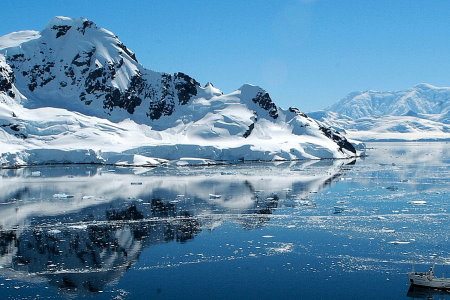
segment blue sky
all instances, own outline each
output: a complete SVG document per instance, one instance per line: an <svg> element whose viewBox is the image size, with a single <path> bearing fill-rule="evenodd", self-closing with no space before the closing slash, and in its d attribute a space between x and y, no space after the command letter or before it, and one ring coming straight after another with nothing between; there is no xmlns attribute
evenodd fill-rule
<svg viewBox="0 0 450 300"><path fill-rule="evenodd" d="M2 0L1 9L0 35L23 29L42 29L53 16L60 15L75 17L83 16L112 31L130 48L135 51L139 60L144 66L159 71L173 72L182 71L194 77L203 84L210 81L225 92L230 92L245 83L257 84L268 90L274 100L283 107L296 106L305 111L319 110L337 101L351 91L362 90L396 90L408 88L420 82L450 86L450 1L416 0L362 0L358 1L336 0L301 0L271 1L267 0L229 1L128 1L96 1L92 0L60 1L41 0L37 1Z"/></svg>

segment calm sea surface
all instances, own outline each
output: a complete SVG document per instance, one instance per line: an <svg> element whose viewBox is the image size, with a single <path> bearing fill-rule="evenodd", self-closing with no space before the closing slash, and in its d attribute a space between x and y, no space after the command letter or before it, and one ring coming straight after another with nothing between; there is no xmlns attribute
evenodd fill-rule
<svg viewBox="0 0 450 300"><path fill-rule="evenodd" d="M370 143L367 158L352 160L330 160L272 164L264 163L206 167L183 167L169 166L150 169L83 166L38 167L15 170L0 170L0 299L63 299L67 298L134 299L400 299L422 298L450 299L450 293L410 289L406 274L415 265L415 270L426 270L435 262L437 275L450 274L450 143Z"/></svg>

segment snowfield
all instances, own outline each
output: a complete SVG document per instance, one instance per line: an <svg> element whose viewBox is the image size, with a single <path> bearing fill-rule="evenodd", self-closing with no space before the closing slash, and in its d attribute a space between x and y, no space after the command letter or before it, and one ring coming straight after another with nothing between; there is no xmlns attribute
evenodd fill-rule
<svg viewBox="0 0 450 300"><path fill-rule="evenodd" d="M291 160L353 157L364 154L364 144L354 141L348 141L342 134L307 116L295 108L283 109L275 105L267 92L259 87L247 84L226 95L210 83L202 86L194 79L183 73L168 74L148 70L138 63L136 55L121 42L114 34L86 19L73 19L65 17L55 17L42 32L30 31L16 32L0 37L0 164L4 167L13 167L27 165L61 163L91 163L127 165L152 166L174 160L181 164L213 164L218 162Z"/></svg>

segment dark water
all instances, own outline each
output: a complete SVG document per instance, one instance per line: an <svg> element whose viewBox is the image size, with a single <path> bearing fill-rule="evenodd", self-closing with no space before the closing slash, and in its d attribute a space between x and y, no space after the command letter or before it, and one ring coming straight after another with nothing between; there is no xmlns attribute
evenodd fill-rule
<svg viewBox="0 0 450 300"><path fill-rule="evenodd" d="M449 298L450 294L424 290L409 290L406 274L415 263L416 270L426 269L435 262L438 275L446 271L450 275L450 213L450 148L448 143L375 143L369 145L368 158L352 161L326 161L185 168L165 167L152 169L85 166L47 167L0 171L0 299L88 298L111 299L197 299L201 298L292 299L356 299Z"/></svg>

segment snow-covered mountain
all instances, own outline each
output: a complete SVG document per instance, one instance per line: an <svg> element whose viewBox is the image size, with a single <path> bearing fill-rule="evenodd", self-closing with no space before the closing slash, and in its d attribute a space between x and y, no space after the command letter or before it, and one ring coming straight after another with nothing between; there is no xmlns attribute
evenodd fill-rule
<svg viewBox="0 0 450 300"><path fill-rule="evenodd" d="M43 31L24 31L11 33L0 38L0 162L4 165L14 165L59 162L94 162L132 164L155 164L165 160L184 160L190 162L210 160L288 160L310 158L342 158L360 155L364 145L355 142L350 142L341 134L308 117L296 108L282 109L275 104L268 93L259 87L246 84L227 95L209 83L203 86L193 78L181 72L171 74L152 71L139 64L135 53L128 48L112 33L83 18L55 17Z"/></svg>
<svg viewBox="0 0 450 300"><path fill-rule="evenodd" d="M450 87L438 87L427 84L419 84L405 91L387 92L369 91L352 93L335 104L322 111L308 113L308 115L321 121L339 131L345 131L349 137L365 140L450 140Z"/></svg>

